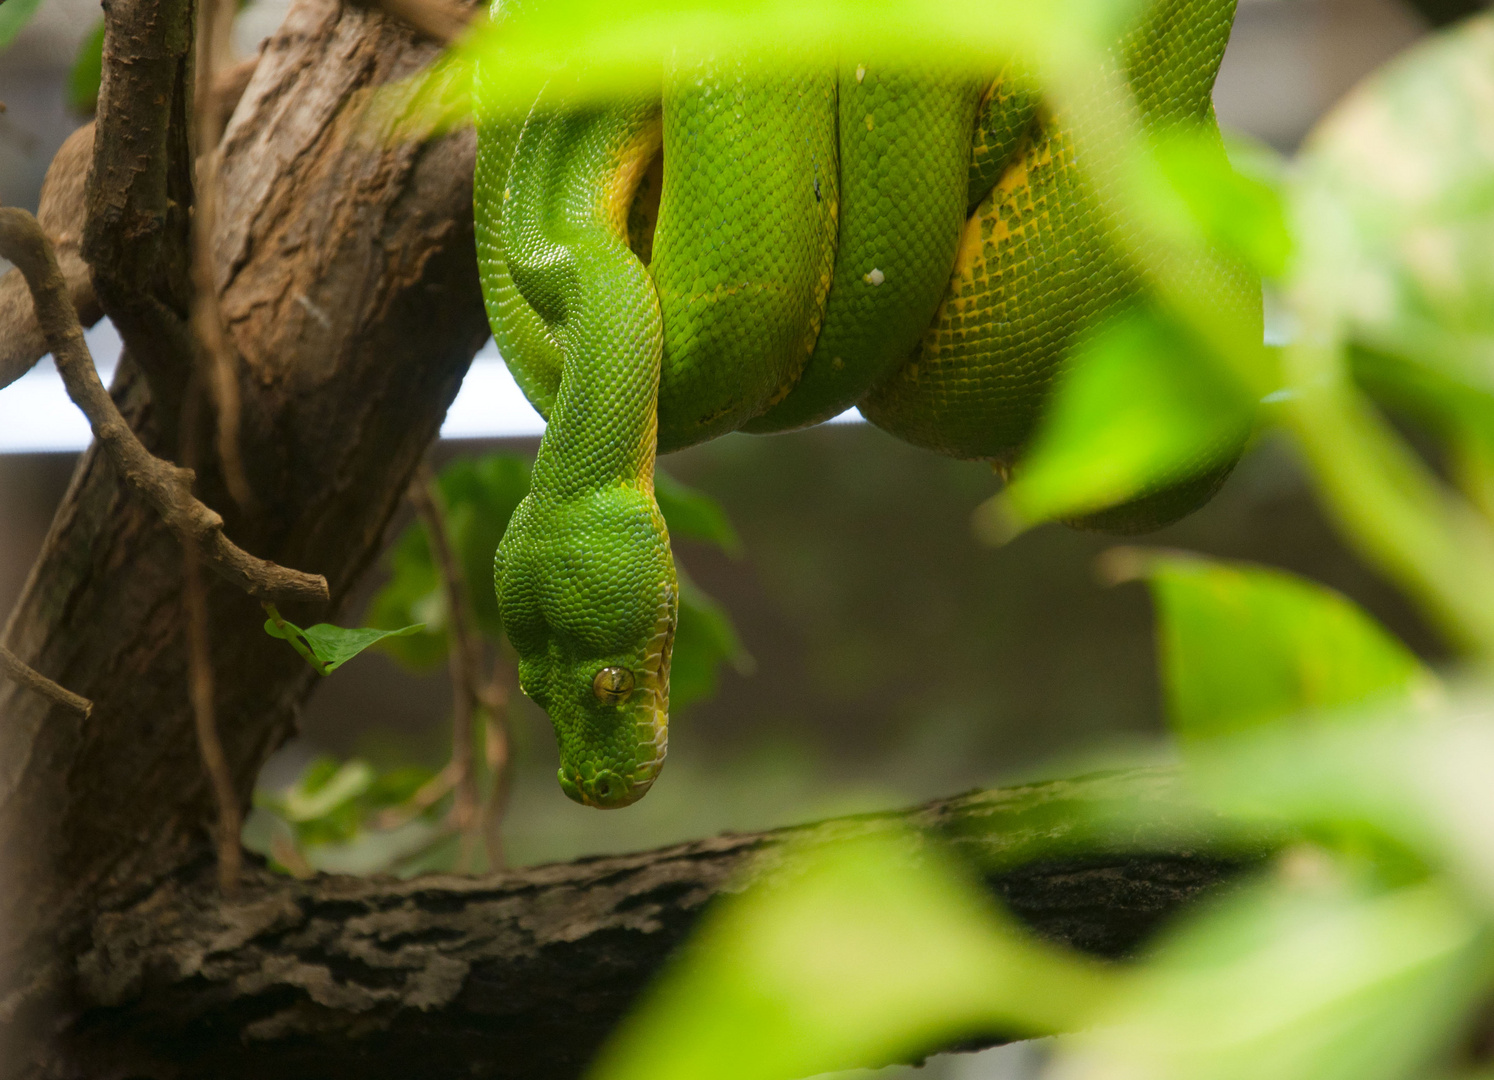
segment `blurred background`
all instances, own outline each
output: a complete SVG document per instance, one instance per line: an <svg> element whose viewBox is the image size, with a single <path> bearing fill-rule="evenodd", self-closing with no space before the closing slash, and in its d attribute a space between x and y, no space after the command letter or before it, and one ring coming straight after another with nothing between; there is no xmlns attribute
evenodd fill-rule
<svg viewBox="0 0 1494 1080"><path fill-rule="evenodd" d="M598 813L566 801L555 783L556 754L546 718L516 694L511 708L517 766L503 834L512 865L653 846L721 831L765 828L837 813L897 806L974 787L1075 769L1076 761L1150 738L1161 731L1150 604L1141 585L1106 586L1096 573L1096 559L1117 541L1048 525L995 550L979 543L970 527L971 510L999 486L987 466L947 460L903 444L865 424L842 424L779 437L732 436L660 460L662 469L718 501L743 541L736 558L706 544L682 541L676 551L688 574L729 613L746 655L722 670L715 694L675 712L668 765L648 798L623 813ZM1430 31L1429 17L1399 0L1243 0L1214 97L1220 122L1289 154L1320 115L1361 77ZM1399 597L1346 550L1320 515L1295 463L1280 445L1267 441L1250 452L1217 497L1203 512L1143 541L1284 567L1336 587L1355 598L1429 659L1442 659L1439 643ZM270 760L260 781L267 794L284 789L317 758L364 759L377 771L412 764L439 770L449 754L451 692L443 670L413 675L385 655L369 652L323 682L302 713L300 736ZM66 135L86 118L68 106L67 79L82 42L98 23L99 5L89 0L45 0L40 14L0 60L0 202L34 208L47 163ZM18 596L75 463L74 453L0 453L0 612ZM925 1073L957 1078L1026 1076L1042 1049L1024 1046L941 1061ZM252 0L238 17L236 47L248 55L283 16L283 0ZM497 452L533 456L536 437L499 440L445 439L433 453L437 467L463 456ZM340 621L351 626L389 573L381 566ZM262 811L250 822L248 841L263 848L271 825ZM379 851L362 851L343 865L352 871L379 866Z"/></svg>

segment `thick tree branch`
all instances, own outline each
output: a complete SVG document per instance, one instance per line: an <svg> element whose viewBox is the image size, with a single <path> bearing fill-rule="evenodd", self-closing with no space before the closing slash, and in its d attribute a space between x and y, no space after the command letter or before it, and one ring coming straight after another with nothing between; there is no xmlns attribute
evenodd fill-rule
<svg viewBox="0 0 1494 1080"><path fill-rule="evenodd" d="M189 114L192 95L193 3L189 0L113 0L106 6L103 74L97 108L93 165L88 175L83 253L91 269L96 296L120 333L127 354L145 371L157 406L157 421L174 426L194 356L188 317L191 296L189 238L194 186Z"/></svg>
<svg viewBox="0 0 1494 1080"><path fill-rule="evenodd" d="M475 879L436 875L403 882L325 877L300 882L253 871L238 899L220 903L206 869L190 871L127 907L101 917L77 971L83 1007L67 1037L68 1060L81 1076L106 1060L140 1078L307 1076L330 1078L496 1078L566 1080L579 1076L598 1046L712 899L776 865L785 838L851 836L900 820L954 846L1013 911L1041 935L1105 957L1125 956L1180 907L1217 887L1244 864L1181 839L1162 851L1087 853L1082 840L1084 814L1108 803L1157 803L1175 793L1168 774L1142 771L974 793L896 814L872 815L753 835L721 836L645 853L540 867ZM1000 1031L962 1044L963 1050L1000 1041Z"/></svg>
<svg viewBox="0 0 1494 1080"><path fill-rule="evenodd" d="M104 448L122 477L143 494L182 541L199 549L208 565L224 578L260 600L325 604L329 598L326 579L277 565L249 554L225 537L222 518L192 495L194 473L153 456L134 434L100 381L76 314L67 298L67 286L45 235L34 217L16 208L0 207L0 254L16 265L25 277L34 297L38 323L51 349L69 395L88 418L96 439Z"/></svg>

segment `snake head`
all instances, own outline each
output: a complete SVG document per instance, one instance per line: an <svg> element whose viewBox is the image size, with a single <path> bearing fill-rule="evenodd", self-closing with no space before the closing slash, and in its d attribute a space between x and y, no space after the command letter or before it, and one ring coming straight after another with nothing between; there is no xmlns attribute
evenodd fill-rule
<svg viewBox="0 0 1494 1080"><path fill-rule="evenodd" d="M560 744L559 786L574 801L598 808L620 808L641 799L660 772L667 749L669 666L677 613L677 585L667 531L650 491L620 485L561 507L530 494L515 512L495 559L495 583L505 631L519 654L520 688L549 714Z"/></svg>

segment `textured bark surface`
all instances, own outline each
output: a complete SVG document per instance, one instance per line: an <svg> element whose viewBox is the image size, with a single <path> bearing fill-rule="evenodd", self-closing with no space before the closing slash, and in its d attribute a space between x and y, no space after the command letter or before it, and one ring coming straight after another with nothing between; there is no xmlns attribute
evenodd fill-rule
<svg viewBox="0 0 1494 1080"><path fill-rule="evenodd" d="M1075 823L1103 804L1165 798L1172 788L1165 773L1129 773L980 793L945 800L902 814L841 819L806 828L691 842L648 853L541 867L479 879L435 875L404 882L328 877L299 882L257 871L239 898L221 903L208 863L184 872L137 901L100 917L78 970L79 1012L53 1062L54 1076L387 1078L572 1078L579 1075L604 1038L712 898L775 866L786 837L845 837L882 826L893 816L953 845L1018 916L1046 937L1104 956L1124 956L1180 906L1215 888L1240 866L1178 838L1163 852L1083 856ZM1000 1041L996 1032L961 1049Z"/></svg>
<svg viewBox="0 0 1494 1080"><path fill-rule="evenodd" d="M241 365L243 452L260 505L248 513L229 504L213 468L202 469L197 493L225 516L228 536L254 554L328 577L332 611L285 611L292 620L328 618L381 548L388 521L486 332L474 260L470 203L473 142L470 131L419 144L391 145L366 119L373 87L419 68L435 50L379 15L326 0L304 0L269 45L228 131L220 241L224 307ZM198 757L187 693L179 546L146 504L123 488L105 459L95 449L84 455L7 631L7 643L25 662L98 704L85 722L7 682L0 682L0 1014L0 1032L14 1055L54 997L70 987L72 958L88 940L94 915L191 864L205 850L212 805ZM264 636L257 604L215 580L209 599L219 680L218 718L238 791L245 802L263 759L294 730L296 708L316 677L284 644ZM136 365L125 359L112 394L149 448L167 458L175 452ZM130 170L121 164L116 189L133 191Z"/></svg>

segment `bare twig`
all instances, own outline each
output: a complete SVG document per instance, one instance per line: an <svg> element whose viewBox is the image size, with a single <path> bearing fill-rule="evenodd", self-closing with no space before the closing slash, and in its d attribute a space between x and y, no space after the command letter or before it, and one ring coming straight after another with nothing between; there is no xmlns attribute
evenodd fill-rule
<svg viewBox="0 0 1494 1080"><path fill-rule="evenodd" d="M225 537L222 518L192 495L193 473L152 456L130 429L99 379L49 241L34 218L23 210L0 207L0 254L21 269L32 292L38 319L70 396L89 419L94 434L123 478L143 494L184 542L197 545L209 567L247 593L262 600L328 603L328 588L325 578L289 569L246 553Z"/></svg>
<svg viewBox="0 0 1494 1080"><path fill-rule="evenodd" d="M89 700L66 689L37 672L4 646L0 644L0 669L15 682L86 718L91 712L92 704Z"/></svg>
<svg viewBox="0 0 1494 1080"><path fill-rule="evenodd" d="M409 495L428 533L433 560L441 577L448 604L449 657L454 703L452 758L457 770L452 820L463 836L463 863L470 867L471 841L479 827L479 806L473 757L473 726L481 700L482 650L468 596L465 575L451 545L439 489L429 467L422 464L412 482Z"/></svg>
<svg viewBox="0 0 1494 1080"><path fill-rule="evenodd" d="M235 0L201 0L199 14L194 126L197 153L195 204L192 225L191 277L193 293L190 322L197 345L196 360L202 384L210 389L216 417L216 446L228 492L242 508L252 506L255 499L244 468L239 439L241 406L235 359L225 332L216 276L214 234L220 199L218 176L221 159L221 137L227 117L218 102L218 74L232 61L229 39Z"/></svg>
<svg viewBox="0 0 1494 1080"><path fill-rule="evenodd" d="M228 762L216 723L214 678L211 658L208 611L198 552L194 544L186 543L183 548L190 670L190 692L199 749L210 782L218 817L215 831L220 889L227 896L236 892L241 875L242 855L240 840L242 817Z"/></svg>

